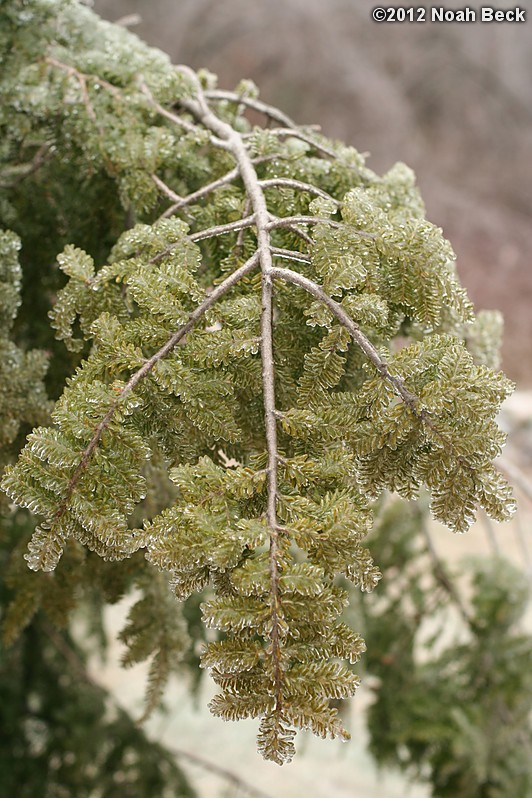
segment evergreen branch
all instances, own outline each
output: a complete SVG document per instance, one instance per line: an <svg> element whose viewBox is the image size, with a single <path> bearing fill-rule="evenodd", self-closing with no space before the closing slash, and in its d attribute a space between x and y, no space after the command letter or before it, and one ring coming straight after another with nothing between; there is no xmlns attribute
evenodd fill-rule
<svg viewBox="0 0 532 798"><path fill-rule="evenodd" d="M271 178L258 181L261 188L278 187L283 187L292 188L304 191L334 203L338 208L342 204L328 193L311 184L298 180L287 178Z"/></svg>
<svg viewBox="0 0 532 798"><path fill-rule="evenodd" d="M267 450L268 454L267 504L266 515L270 537L269 570L271 594L271 629L270 633L274 688L274 711L280 714L283 706L282 691L281 647L279 613L280 604L279 587L279 525L277 519L278 473L277 416L275 402L275 385L273 339L273 265L269 232L271 218L255 168L240 134L214 114L209 107L195 73L185 66L183 70L195 85L197 93L197 103L185 103L200 122L226 141L237 162L246 192L254 212L252 217L257 233L257 251L262 273L261 350L264 411Z"/></svg>
<svg viewBox="0 0 532 798"><path fill-rule="evenodd" d="M220 90L209 90L202 93L204 97L211 100L227 100L234 103L246 106L261 113L272 120L281 124L286 128L298 130L295 122L283 112L276 108L259 100L237 94L233 92Z"/></svg>
<svg viewBox="0 0 532 798"><path fill-rule="evenodd" d="M327 306L349 333L375 367L383 379L389 382L413 414L417 418L433 432L451 452L455 454L458 463L475 478L475 470L463 455L456 451L456 447L450 437L443 432L431 420L429 411L422 407L419 397L408 389L402 377L392 375L386 363L380 356L373 345L347 313L344 308L329 296L320 285L297 272L284 268L275 267L272 271L273 277L277 277L293 284L300 286Z"/></svg>
<svg viewBox="0 0 532 798"><path fill-rule="evenodd" d="M418 410L419 398L408 390L402 378L392 375L387 365L368 338L363 334L359 327L346 312L343 307L330 297L321 286L301 274L285 268L274 267L272 271L273 276L292 283L301 287L314 296L329 308L344 327L348 330L352 337L375 367L381 376L391 383L406 404L416 416L420 415Z"/></svg>
<svg viewBox="0 0 532 798"><path fill-rule="evenodd" d="M98 424L74 471L68 483L66 491L57 510L52 517L51 525L58 521L66 512L75 487L98 445L102 435L109 425L120 404L152 370L158 362L165 358L175 347L194 327L198 322L213 305L257 265L259 258L256 252L249 260L231 274L211 292L195 310L190 313L189 318L168 340L157 352L148 359L144 363L132 376L122 389L103 418Z"/></svg>

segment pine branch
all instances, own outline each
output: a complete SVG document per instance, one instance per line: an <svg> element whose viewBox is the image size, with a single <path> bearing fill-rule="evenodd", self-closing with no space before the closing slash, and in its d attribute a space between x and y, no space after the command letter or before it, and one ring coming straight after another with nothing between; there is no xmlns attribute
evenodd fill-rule
<svg viewBox="0 0 532 798"><path fill-rule="evenodd" d="M107 429L117 410L123 401L152 370L158 362L164 359L176 346L195 326L212 306L258 264L259 258L256 252L249 260L220 283L190 315L186 323L179 328L158 351L145 362L142 367L135 372L119 393L106 414L97 425L89 443L83 452L80 460L69 481L67 489L57 510L52 517L51 524L56 523L66 512L75 487L92 456L99 444L103 432Z"/></svg>
<svg viewBox="0 0 532 798"><path fill-rule="evenodd" d="M283 268L275 267L272 271L273 276L302 287L328 307L344 327L348 330L352 337L375 367L381 376L388 381L416 417L420 419L442 442L451 451L456 453L456 448L449 436L444 434L432 421L427 410L421 406L420 398L408 389L402 377L392 375L387 364L380 356L375 348L342 306L334 300L315 282L297 272ZM475 472L461 454L457 453L456 457L461 466L473 476Z"/></svg>
<svg viewBox="0 0 532 798"><path fill-rule="evenodd" d="M270 638L274 685L275 712L280 714L283 706L282 687L281 647L279 617L280 600L279 593L279 525L277 519L278 473L277 416L275 401L275 386L273 340L273 265L269 232L271 223L266 201L256 171L240 134L228 124L222 121L210 110L196 75L184 66L183 70L195 86L197 94L197 103L185 103L200 122L226 142L237 162L246 192L254 212L251 218L256 228L257 240L257 249L262 275L261 352L266 441L268 454L268 489L266 514L270 538L269 572L270 576L271 624Z"/></svg>

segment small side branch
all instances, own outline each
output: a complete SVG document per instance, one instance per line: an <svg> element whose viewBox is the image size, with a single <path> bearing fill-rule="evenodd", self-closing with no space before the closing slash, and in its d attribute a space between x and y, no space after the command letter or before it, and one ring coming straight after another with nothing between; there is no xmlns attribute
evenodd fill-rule
<svg viewBox="0 0 532 798"><path fill-rule="evenodd" d="M419 417L418 407L419 401L418 397L407 389L402 378L392 375L387 365L368 338L364 335L358 326L345 311L343 307L330 297L321 286L308 278L290 269L274 267L272 271L273 276L299 286L315 297L328 307L340 322L350 333L352 337L375 367L381 376L391 383L408 407Z"/></svg>
<svg viewBox="0 0 532 798"><path fill-rule="evenodd" d="M175 203L160 215L159 219L167 218L185 207L202 199L218 189L235 181L240 175L238 167L231 170L221 177L184 197L180 197L173 202ZM252 162L255 165L274 160L278 158L278 156L270 154L256 157Z"/></svg>
<svg viewBox="0 0 532 798"><path fill-rule="evenodd" d="M249 216L231 223L216 226L202 230L189 236L190 239L195 242L210 238L217 237L227 233L240 231L242 229L251 227L255 225L255 215Z"/></svg>
<svg viewBox="0 0 532 798"><path fill-rule="evenodd" d="M194 124L173 113L156 101L145 82L139 78L138 84L143 94L147 97L151 104L158 113L165 118L178 126L188 132L197 135L201 132ZM227 149L226 143L222 141L214 136L211 136L210 140L212 144L223 149Z"/></svg>
<svg viewBox="0 0 532 798"><path fill-rule="evenodd" d="M178 329L158 351L153 355L132 375L97 426L89 443L82 454L80 460L69 481L65 495L51 521L52 525L60 519L67 509L75 487L80 477L98 446L102 435L109 425L123 399L134 390L139 383L149 374L158 362L165 358L194 327L214 304L246 275L256 267L259 261L258 253L255 253L248 261L230 275L211 292L195 310L191 312L188 321Z"/></svg>
<svg viewBox="0 0 532 798"><path fill-rule="evenodd" d="M186 197L176 197L174 204L167 209L159 218L168 218L181 209L208 195L219 188L232 182L239 177L239 171L236 167L220 178L187 195Z"/></svg>
<svg viewBox="0 0 532 798"><path fill-rule="evenodd" d="M286 227L293 227L297 225L310 225L314 226L320 224L324 224L334 229L345 229L345 223L339 222L325 217L298 215L299 216L280 217L276 217L271 220L268 226L269 230ZM363 238L374 240L375 235L349 227L350 231Z"/></svg>
<svg viewBox="0 0 532 798"><path fill-rule="evenodd" d="M151 177L156 186L160 189L163 194L177 204L178 204L183 202L183 198L178 195L161 179L155 174L152 174Z"/></svg>
<svg viewBox="0 0 532 798"><path fill-rule="evenodd" d="M22 164L15 166L11 169L12 177L9 183L0 182L0 188L12 188L39 170L44 163L52 156L54 151L53 144L49 142L45 142L39 147L32 160L28 163ZM9 173L7 170L1 174L1 178L5 176L9 177Z"/></svg>
<svg viewBox="0 0 532 798"><path fill-rule="evenodd" d="M311 259L307 254L296 251L282 248L271 247L271 252L273 256L282 258L297 262L309 264L311 263Z"/></svg>
<svg viewBox="0 0 532 798"><path fill-rule="evenodd" d="M311 184L298 180L286 178L272 178L258 181L261 188L278 187L282 188L285 187L303 191L322 198L333 203L338 207L340 207L341 203L326 192Z"/></svg>
<svg viewBox="0 0 532 798"><path fill-rule="evenodd" d="M218 90L204 91L204 97L208 99L217 100L225 100L239 105L243 105L260 113L289 129L297 129L297 124L284 113L278 109L259 100L240 95L234 92Z"/></svg>
<svg viewBox="0 0 532 798"><path fill-rule="evenodd" d="M288 127L282 128L272 128L270 132L281 138L294 138L303 141L319 153L333 159L337 159L338 155L334 150L319 142L312 136L299 129L295 129Z"/></svg>

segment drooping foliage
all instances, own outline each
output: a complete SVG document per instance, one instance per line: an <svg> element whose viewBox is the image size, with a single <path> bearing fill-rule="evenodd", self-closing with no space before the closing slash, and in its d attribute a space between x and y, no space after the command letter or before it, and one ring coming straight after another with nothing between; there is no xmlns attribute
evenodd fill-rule
<svg viewBox="0 0 532 798"><path fill-rule="evenodd" d="M72 597L90 562L95 573L122 566L145 591L123 633L132 661L153 655L148 708L154 704L175 661L185 656L186 625L160 585L166 578L180 602L203 590L203 623L216 631L201 657L220 689L210 708L224 719L260 718L258 744L264 756L281 764L293 758L295 730L308 729L321 736L349 737L331 701L351 696L359 683L351 668L365 648L361 637L343 621L350 583L367 593L381 577L363 540L373 525L374 501L389 490L409 499L428 489L433 515L458 533L468 529L479 506L498 521L510 517L514 508L510 489L493 464L505 440L494 419L512 384L488 364L493 341L478 324L455 272L453 252L439 229L427 221L412 172L402 164L378 178L354 149L296 125L282 113L259 102L255 87L244 81L234 93L217 92L213 76L177 67L121 29L101 22L85 8L65 0L8 1L3 7L0 45L5 61L1 113L4 198L0 221L23 237L29 279L36 279L36 266L47 271L35 309L37 327L48 302L51 328L67 350L49 384L55 396L61 368L66 383L48 418L36 415L44 409L41 360L20 354L16 373L0 391L0 407L14 407L9 390L21 397L9 443L22 420L37 424L15 464L6 467L1 485L13 503L30 511L37 523L24 557L31 570L21 582L60 572L66 557ZM5 233L5 279L16 280L13 233ZM27 310L15 332L23 342L32 342ZM271 124L261 129L247 120L248 108L264 114ZM17 616L22 627L40 604L37 600ZM23 389L25 369L38 381L30 390ZM61 251L52 270L48 260L54 247Z"/></svg>

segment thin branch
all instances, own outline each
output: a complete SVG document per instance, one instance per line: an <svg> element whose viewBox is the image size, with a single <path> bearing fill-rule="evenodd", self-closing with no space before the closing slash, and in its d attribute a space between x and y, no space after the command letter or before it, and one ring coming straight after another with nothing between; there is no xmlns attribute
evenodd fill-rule
<svg viewBox="0 0 532 798"><path fill-rule="evenodd" d="M342 203L335 199L328 193L311 184L298 180L287 178L271 178L258 181L261 188L278 187L284 187L297 189L315 195L333 203L338 207L340 207Z"/></svg>
<svg viewBox="0 0 532 798"><path fill-rule="evenodd" d="M302 141L310 145L314 149L332 159L337 159L338 155L334 150L319 142L312 136L306 133L302 130L298 128L285 127L283 128L273 128L268 131L280 137L294 138Z"/></svg>
<svg viewBox="0 0 532 798"><path fill-rule="evenodd" d="M256 221L255 214L241 219L234 222L216 226L189 235L190 240L195 242L214 237L217 237L224 234L241 230L255 225Z"/></svg>
<svg viewBox="0 0 532 798"><path fill-rule="evenodd" d="M313 281L297 272L284 268L274 267L272 275L303 288L327 306L340 322L350 333L352 337L373 364L381 376L389 382L413 414L417 418L434 433L449 450L455 452L457 460L463 468L467 470L474 476L474 471L462 454L456 452L456 448L451 439L432 422L429 411L422 407L419 397L408 389L402 377L392 375L387 364L381 357L373 345L342 307L325 292L323 288Z"/></svg>
<svg viewBox="0 0 532 798"><path fill-rule="evenodd" d="M18 165L12 169L14 173L13 177L9 183L0 183L0 187L5 188L12 188L36 172L53 154L53 144L49 142L44 142L39 148L30 162ZM2 176L6 175L5 171Z"/></svg>
<svg viewBox="0 0 532 798"><path fill-rule="evenodd" d="M280 625L279 564L279 527L277 519L278 475L277 417L275 401L275 385L273 339L273 266L270 237L271 219L255 168L240 134L229 125L218 118L209 107L195 73L185 66L183 70L196 87L197 102L187 101L185 105L202 124L225 141L237 162L247 195L254 211L252 219L257 231L257 251L261 266L262 278L261 347L263 393L266 440L268 456L267 501L266 516L269 530L270 544L269 558L271 630L270 635L273 674L274 708L277 713L282 711L282 678Z"/></svg>
<svg viewBox="0 0 532 798"><path fill-rule="evenodd" d="M470 629L474 629L474 620L470 615L462 600L459 592L446 569L443 561L438 554L429 529L426 523L423 526L423 532L426 542L428 552L433 564L434 575L437 581L450 597L456 606L462 618Z"/></svg>
<svg viewBox="0 0 532 798"><path fill-rule="evenodd" d="M240 95L234 92L218 90L210 90L203 92L205 98L213 100L227 100L234 103L246 106L260 113L281 124L286 128L297 129L296 123L284 113L278 109L259 100Z"/></svg>
<svg viewBox="0 0 532 798"><path fill-rule="evenodd" d="M408 407L419 417L420 413L418 408L419 398L408 390L402 378L391 374L387 365L373 345L347 313L344 308L329 296L320 285L300 274L285 268L274 267L272 271L273 276L299 286L314 296L329 308L336 317L350 333L352 337L373 364L381 376L391 383Z"/></svg>
<svg viewBox="0 0 532 798"><path fill-rule="evenodd" d="M307 254L298 252L298 251L286 249L281 248L271 247L271 251L272 255L278 257L298 262L309 264L311 263L311 258Z"/></svg>
<svg viewBox="0 0 532 798"><path fill-rule="evenodd" d="M295 216L281 217L273 217L268 224L268 230L285 227L288 227L299 224L313 225L322 224L326 224L334 228L338 229L344 226L342 223L332 220L327 217L322 217L306 215L293 215Z"/></svg>
<svg viewBox="0 0 532 798"><path fill-rule="evenodd" d="M103 87L111 93L117 100L122 101L122 96L120 90L112 84L99 76L85 73L70 65L64 63L52 57L48 56L43 60L47 63L65 72L70 76L75 77L80 85L83 102L86 108L87 114L97 127L101 135L104 136L104 131L98 124L97 117L93 106L91 102L87 86L87 80L92 80L99 86Z"/></svg>
<svg viewBox="0 0 532 798"><path fill-rule="evenodd" d="M302 240L310 247L314 246L314 242L311 236L307 233L300 227L298 225L289 224L285 225L282 225L282 227L295 235Z"/></svg>
<svg viewBox="0 0 532 798"><path fill-rule="evenodd" d="M171 200L178 204L183 202L183 198L178 195L161 179L155 174L151 174L151 177L156 186Z"/></svg>
<svg viewBox="0 0 532 798"><path fill-rule="evenodd" d="M148 99L156 111L162 116L188 132L192 133L196 135L200 132L196 125L171 112L155 100L149 88L143 80L139 77L138 84L142 92ZM215 137L211 136L210 140L212 144L221 148L227 149L226 143Z"/></svg>
<svg viewBox="0 0 532 798"><path fill-rule="evenodd" d="M167 750L178 759L184 759L196 765L204 770L222 778L232 785L235 789L245 793L252 798L271 798L271 796L261 790L246 782L231 771L217 764L212 762L197 754L173 746L167 749Z"/></svg>
<svg viewBox="0 0 532 798"><path fill-rule="evenodd" d="M188 205L206 196L219 188L232 182L237 179L240 175L238 168L234 168L221 177L182 198L180 198L161 215L159 219L167 218ZM254 165L277 159L281 156L270 154L257 157L253 161Z"/></svg>
<svg viewBox="0 0 532 798"><path fill-rule="evenodd" d="M284 227L290 227L301 224L310 225L324 224L329 226L334 229L343 229L346 227L345 223L340 222L324 217L300 215L288 217L275 217L269 224L269 230ZM349 231L354 233L362 238L375 239L375 235L349 227Z"/></svg>
<svg viewBox="0 0 532 798"><path fill-rule="evenodd" d="M177 199L174 205L170 206L159 218L166 218L172 215L177 211L186 206L204 197L221 187L234 181L239 175L239 171L236 167L220 178L193 192L185 197Z"/></svg>
<svg viewBox="0 0 532 798"><path fill-rule="evenodd" d="M188 237L191 241L195 242L219 236L227 233L239 231L244 228L250 227L254 225L254 215L228 224L215 226L189 235ZM152 257L148 263L155 264L173 252L180 242L176 242Z"/></svg>
<svg viewBox="0 0 532 798"><path fill-rule="evenodd" d="M221 283L190 313L189 318L168 340L156 353L146 360L142 367L135 372L126 384L96 428L89 443L82 454L80 460L69 481L66 492L60 504L51 521L51 525L61 518L67 509L75 487L80 477L98 446L102 435L109 425L117 409L125 397L134 390L139 383L150 373L157 363L167 356L176 346L194 327L212 306L258 264L258 253L255 253L249 260L231 274Z"/></svg>

